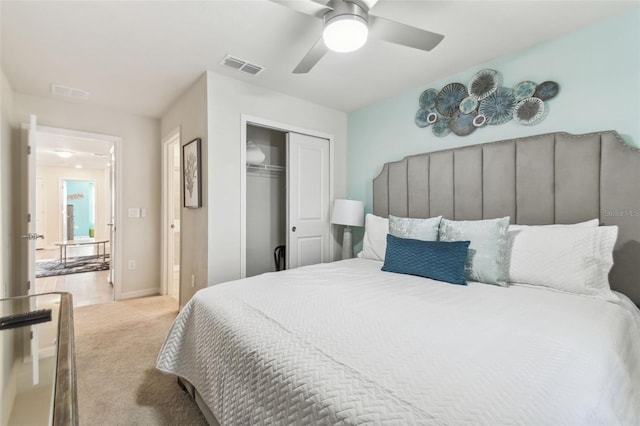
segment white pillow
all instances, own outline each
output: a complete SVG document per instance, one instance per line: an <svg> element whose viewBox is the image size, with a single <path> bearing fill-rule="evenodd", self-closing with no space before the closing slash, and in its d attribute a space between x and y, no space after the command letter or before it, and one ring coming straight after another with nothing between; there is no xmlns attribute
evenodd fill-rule
<svg viewBox="0 0 640 426"><path fill-rule="evenodd" d="M581 227L595 227L599 226L599 219L595 218L595 219L590 220L573 224L563 224L541 225L527 225L509 224L509 231L519 229L539 226L546 227L572 227L576 226Z"/></svg>
<svg viewBox="0 0 640 426"><path fill-rule="evenodd" d="M617 238L618 226L522 226L509 230L510 255L509 270L509 282L543 286L566 292L592 296L608 300L618 300L611 291L608 280L608 274L613 264L612 252Z"/></svg>
<svg viewBox="0 0 640 426"><path fill-rule="evenodd" d="M385 258L387 233L389 233L389 220L386 218L379 217L369 213L365 216L365 232L363 242L363 249L357 256L361 258L377 260L384 260Z"/></svg>

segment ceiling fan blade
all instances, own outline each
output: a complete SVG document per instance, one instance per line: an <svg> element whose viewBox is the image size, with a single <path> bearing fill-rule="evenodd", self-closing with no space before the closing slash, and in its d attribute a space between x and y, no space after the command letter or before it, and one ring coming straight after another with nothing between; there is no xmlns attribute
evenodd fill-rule
<svg viewBox="0 0 640 426"><path fill-rule="evenodd" d="M379 0L359 0L367 6L366 10L371 10L375 5L378 1Z"/></svg>
<svg viewBox="0 0 640 426"><path fill-rule="evenodd" d="M375 16L369 15L369 35L376 38L397 44L406 46L426 51L430 51L441 42L444 36L439 34Z"/></svg>
<svg viewBox="0 0 640 426"><path fill-rule="evenodd" d="M321 37L309 51L296 67L293 71L294 74L302 74L307 73L315 66L328 50L326 46L322 37Z"/></svg>
<svg viewBox="0 0 640 426"><path fill-rule="evenodd" d="M334 9L330 7L315 1L297 0L270 0L271 2L279 4L294 10L314 17L321 18L329 11Z"/></svg>

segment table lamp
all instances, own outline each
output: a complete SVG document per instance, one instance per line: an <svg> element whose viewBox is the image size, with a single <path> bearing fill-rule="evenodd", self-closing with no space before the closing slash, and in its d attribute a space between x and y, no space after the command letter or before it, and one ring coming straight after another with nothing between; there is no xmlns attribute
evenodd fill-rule
<svg viewBox="0 0 640 426"><path fill-rule="evenodd" d="M342 259L346 259L353 258L353 248L352 241L351 226L364 226L364 207L363 202L355 200L345 199L336 199L334 202L334 206L331 221L332 224L341 225L345 225L344 229L342 249Z"/></svg>

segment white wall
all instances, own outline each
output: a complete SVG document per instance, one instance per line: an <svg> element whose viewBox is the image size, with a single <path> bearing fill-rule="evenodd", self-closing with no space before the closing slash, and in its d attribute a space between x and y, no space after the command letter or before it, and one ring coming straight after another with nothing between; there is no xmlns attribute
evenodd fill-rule
<svg viewBox="0 0 640 426"><path fill-rule="evenodd" d="M44 203L45 213L44 246L49 249L56 248L53 243L67 238L62 235L62 223L63 219L62 210L63 206L61 198L61 180L82 180L95 182L95 239L109 238L109 230L106 224L108 219L106 215L108 210L106 204L108 200L108 188L105 181L105 172L101 169L82 169L48 166L37 166L36 171L37 177L44 179Z"/></svg>
<svg viewBox="0 0 640 426"><path fill-rule="evenodd" d="M14 119L18 122L27 122L30 113L37 115L39 125L117 136L122 138L122 182L118 182L122 203L118 208L122 211L122 222L117 225L117 234L121 241L121 251L116 260L120 260L119 267L121 282L120 294L116 291L116 298L137 297L159 293L160 289L160 236L158 231L160 222L160 131L159 120L87 105L81 102L66 102L52 98L37 97L24 94L14 93ZM145 207L148 215L144 218L128 218L126 212L131 207ZM131 271L127 268L128 260L136 260L136 270ZM15 184L16 191L22 189Z"/></svg>
<svg viewBox="0 0 640 426"><path fill-rule="evenodd" d="M344 198L346 191L346 162L347 114L300 99L207 71L208 150L207 159L208 174L206 191L209 200L208 217L208 276L207 281L209 285L240 278L241 263L240 258L241 230L240 215L241 173L245 173L245 167L240 160L241 150L246 148L241 144L241 115L245 114L331 135L334 142L331 155L334 173L334 198ZM333 249L335 260L340 256L339 242L334 240Z"/></svg>
<svg viewBox="0 0 640 426"><path fill-rule="evenodd" d="M207 165L203 161L202 168L202 207L197 209L181 208L181 248L180 281L181 285L180 294L180 306L184 306L196 291L207 286L207 218L208 202L206 188ZM207 119L206 76L202 75L170 108L161 119L161 132L163 139L179 127L180 131L180 144L183 145L196 138L201 138L202 142L201 158L205 160L207 153ZM194 279L194 286L191 285L192 275Z"/></svg>
<svg viewBox="0 0 640 426"><path fill-rule="evenodd" d="M275 270L273 251L277 246L286 244L286 172L268 172L249 169L247 173L246 188L246 276L248 277ZM247 130L247 139L255 143L266 155L264 164L286 166L286 133L274 130L248 125Z"/></svg>
<svg viewBox="0 0 640 426"><path fill-rule="evenodd" d="M164 115L161 122L161 134L166 136L179 125L181 132L181 144L198 137L202 139L202 191L203 208L197 209L183 209L181 225L181 306L185 304L197 289L209 285L240 278L241 255L240 251L241 237L240 208L241 174L245 173L245 166L240 163L241 150L245 149L241 140L241 115L245 114L331 135L334 141L332 156L334 175L333 187L335 198L345 197L346 173L346 143L347 117L346 113L317 105L312 103L207 71ZM334 240L334 259L339 256L339 242ZM191 289L192 274L197 285Z"/></svg>

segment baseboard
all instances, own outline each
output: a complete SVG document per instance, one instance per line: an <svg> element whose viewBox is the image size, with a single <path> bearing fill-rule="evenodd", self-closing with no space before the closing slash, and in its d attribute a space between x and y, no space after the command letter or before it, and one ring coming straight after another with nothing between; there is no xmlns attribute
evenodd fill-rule
<svg viewBox="0 0 640 426"><path fill-rule="evenodd" d="M147 289L127 292L123 293L120 294L120 296L119 300L144 297L158 295L160 295L160 290L157 288L150 288L152 289Z"/></svg>

